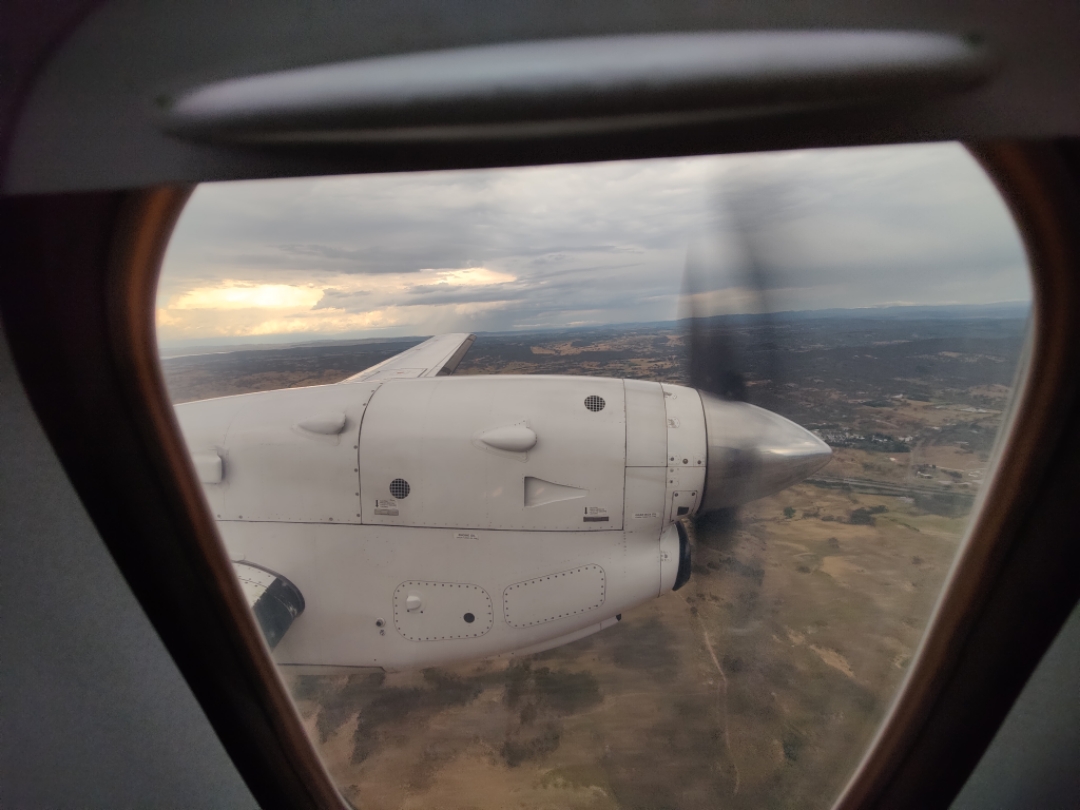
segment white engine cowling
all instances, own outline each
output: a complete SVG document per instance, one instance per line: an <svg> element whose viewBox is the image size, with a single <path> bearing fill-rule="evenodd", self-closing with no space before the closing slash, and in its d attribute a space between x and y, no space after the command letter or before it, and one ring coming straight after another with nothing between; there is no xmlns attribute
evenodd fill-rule
<svg viewBox="0 0 1080 810"><path fill-rule="evenodd" d="M303 594L307 607L274 651L280 663L405 668L551 646L600 630L625 610L680 586L689 575L689 543L678 518L693 514L715 490L705 479L713 475L716 413L727 413L691 388L656 383L579 377L499 376L364 382L270 392L181 405L176 410L230 556L282 572ZM783 419L786 440L815 438ZM743 443L746 431L729 432Z"/></svg>

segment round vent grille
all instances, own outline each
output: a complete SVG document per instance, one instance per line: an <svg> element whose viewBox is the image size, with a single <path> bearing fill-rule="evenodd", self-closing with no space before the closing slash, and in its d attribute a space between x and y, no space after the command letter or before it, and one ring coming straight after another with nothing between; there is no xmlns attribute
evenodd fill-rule
<svg viewBox="0 0 1080 810"><path fill-rule="evenodd" d="M602 397L595 395L590 395L584 400L585 407L589 410L595 412L601 411L605 407L606 403Z"/></svg>
<svg viewBox="0 0 1080 810"><path fill-rule="evenodd" d="M389 487L391 495L396 499L403 499L407 497L411 490L409 483L403 479L397 478L390 483Z"/></svg>

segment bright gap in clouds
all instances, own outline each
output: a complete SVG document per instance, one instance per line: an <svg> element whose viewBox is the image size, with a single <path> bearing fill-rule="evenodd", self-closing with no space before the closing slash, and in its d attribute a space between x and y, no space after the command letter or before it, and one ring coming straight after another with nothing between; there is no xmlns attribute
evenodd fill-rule
<svg viewBox="0 0 1080 810"><path fill-rule="evenodd" d="M255 309L310 309L321 300L324 291L312 286L296 286L280 284L257 284L223 280L218 286L200 287L188 291L178 296L169 303L168 309L183 310L209 309L214 310Z"/></svg>
<svg viewBox="0 0 1080 810"><path fill-rule="evenodd" d="M496 284L515 281L515 277L507 273L503 273L483 267L473 267L456 270L435 271L440 275L439 283L450 285L477 286Z"/></svg>
<svg viewBox="0 0 1080 810"><path fill-rule="evenodd" d="M707 289L695 289L695 298L716 312L753 312L763 300L746 288L731 227L733 205L764 234L769 310L869 307L890 304L992 303L1030 298L1025 259L1016 231L994 188L968 153L957 144L928 144L501 169L219 183L200 185L185 209L169 246L158 289L158 334L162 345L430 334L447 331L493 331L673 319L679 315L683 273L688 259L706 264Z"/></svg>

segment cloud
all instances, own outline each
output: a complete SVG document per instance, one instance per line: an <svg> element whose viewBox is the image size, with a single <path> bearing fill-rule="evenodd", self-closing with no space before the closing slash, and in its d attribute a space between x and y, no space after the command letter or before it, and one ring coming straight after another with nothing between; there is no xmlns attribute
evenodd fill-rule
<svg viewBox="0 0 1080 810"><path fill-rule="evenodd" d="M323 296L323 291L312 286L300 286L281 284L257 284L225 280L218 285L210 287L197 287L178 296L167 305L166 310L194 310L199 309L222 310L251 309L292 309L313 307Z"/></svg>
<svg viewBox="0 0 1080 810"><path fill-rule="evenodd" d="M479 287L515 281L516 277L508 273L484 267L469 267L460 269L446 269L428 270L424 272L433 273L440 278L438 284L463 287Z"/></svg>
<svg viewBox="0 0 1080 810"><path fill-rule="evenodd" d="M501 330L584 321L592 323L668 320L677 317L685 267L699 265L696 293L719 311L746 311L762 305L753 284L763 284L769 309L871 306L899 300L916 303L1016 301L1030 296L1023 249L1003 203L975 161L957 144L931 144L483 170L206 184L197 189L173 234L159 286L159 335L163 341L243 334L431 333L443 330ZM745 268L748 249L765 271L750 279Z"/></svg>
<svg viewBox="0 0 1080 810"><path fill-rule="evenodd" d="M314 305L313 309L342 309L348 311L357 311L368 306L370 302L371 291L363 289L357 290L341 290L333 288L328 288L323 290L322 298Z"/></svg>

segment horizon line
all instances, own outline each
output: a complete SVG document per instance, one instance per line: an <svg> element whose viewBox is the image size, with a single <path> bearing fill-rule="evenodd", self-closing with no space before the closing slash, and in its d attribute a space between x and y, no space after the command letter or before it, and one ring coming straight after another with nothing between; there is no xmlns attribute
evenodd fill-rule
<svg viewBox="0 0 1080 810"><path fill-rule="evenodd" d="M329 335L345 335L350 333L338 332L319 338L318 333L296 334L284 333L254 336L227 336L159 341L159 352L187 349L206 349L205 354L220 348L222 352L266 347L279 348L308 346L320 344L393 342L424 339L445 332L363 337L361 333L348 337L333 337ZM728 318L754 318L816 314L825 317L832 313L863 313L893 310L907 310L988 309L998 307L1031 307L1032 300L1015 299L995 302L972 304L957 303L937 304L884 304L859 307L839 307L799 310L787 310L759 313L726 313L697 317L704 320L716 320ZM558 331L577 331L622 327L674 325L696 319L692 315L665 320L647 321L601 322L571 326L530 326L519 329L487 330L468 330L473 335L522 335ZM183 355L174 355L168 359L175 359ZM446 333L466 330L447 330Z"/></svg>

